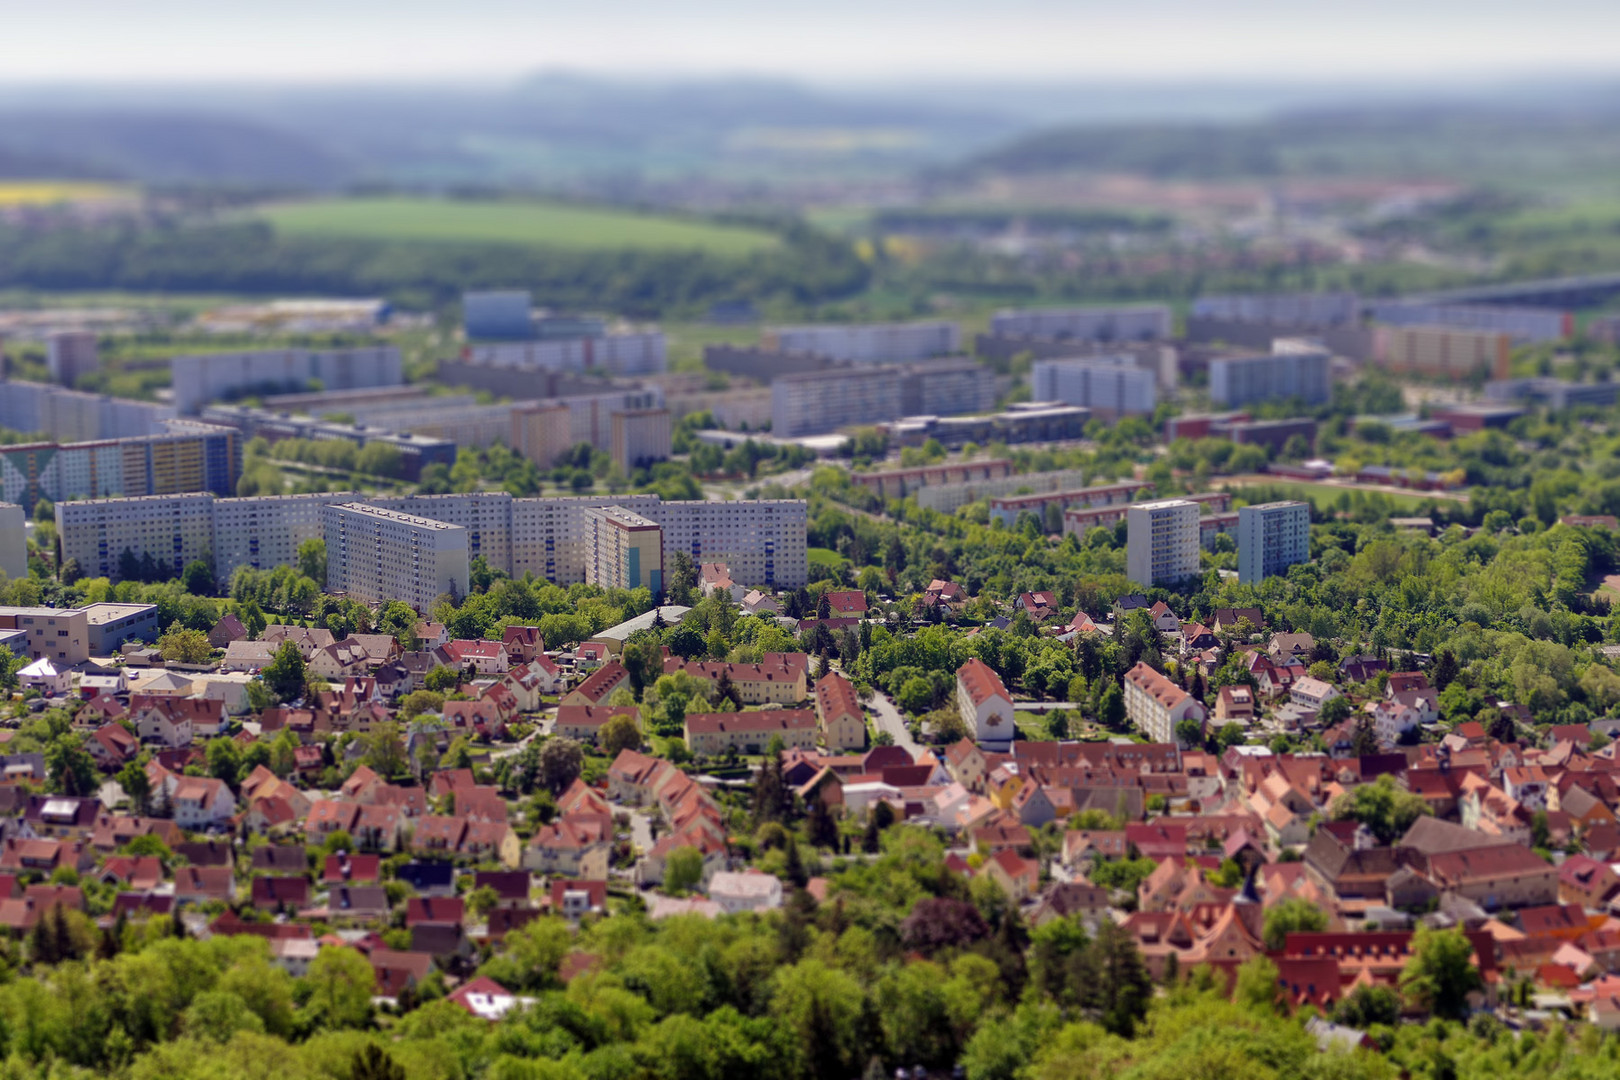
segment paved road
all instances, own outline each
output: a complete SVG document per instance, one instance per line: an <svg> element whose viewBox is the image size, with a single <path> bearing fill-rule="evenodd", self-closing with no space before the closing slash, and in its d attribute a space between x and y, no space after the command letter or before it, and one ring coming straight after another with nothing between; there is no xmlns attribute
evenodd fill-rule
<svg viewBox="0 0 1620 1080"><path fill-rule="evenodd" d="M870 707L879 729L888 733L893 737L895 744L907 750L914 758L919 754L921 749L912 737L903 714L885 694L876 691L870 701Z"/></svg>

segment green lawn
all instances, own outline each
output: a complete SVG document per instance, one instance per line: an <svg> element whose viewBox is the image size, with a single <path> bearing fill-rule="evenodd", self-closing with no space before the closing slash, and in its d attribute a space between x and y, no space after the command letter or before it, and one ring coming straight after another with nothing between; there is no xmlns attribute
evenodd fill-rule
<svg viewBox="0 0 1620 1080"><path fill-rule="evenodd" d="M1268 478L1264 483L1253 485L1227 482L1220 485L1234 491L1241 491L1244 487L1257 486L1281 492L1293 499L1311 501L1319 510L1332 511L1338 509L1340 497L1348 494L1353 502L1359 498L1385 498L1397 511L1414 511L1426 506L1431 502L1445 503L1445 497L1428 494L1402 493L1375 491L1302 481L1291 482L1280 480L1274 483Z"/></svg>
<svg viewBox="0 0 1620 1080"><path fill-rule="evenodd" d="M759 230L613 209L534 201L459 201L424 198L365 198L294 202L263 207L257 212L271 221L278 230L291 235L420 241L506 243L586 250L639 249L666 250L700 250L721 255L742 255L777 244L776 237Z"/></svg>

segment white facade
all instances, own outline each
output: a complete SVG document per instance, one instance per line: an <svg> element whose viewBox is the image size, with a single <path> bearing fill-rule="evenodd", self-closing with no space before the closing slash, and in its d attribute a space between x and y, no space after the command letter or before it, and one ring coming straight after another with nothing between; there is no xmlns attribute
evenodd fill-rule
<svg viewBox="0 0 1620 1080"><path fill-rule="evenodd" d="M1210 399L1218 405L1234 407L1260 401L1297 398L1309 405L1330 401L1332 390L1330 356L1326 350L1309 350L1216 359L1210 362L1209 377Z"/></svg>
<svg viewBox="0 0 1620 1080"><path fill-rule="evenodd" d="M649 518L663 528L663 562L668 566L677 550L687 552L696 563L726 562L740 585L796 588L808 582L806 502L798 500L754 500L662 503L656 495L514 498L508 494L487 492L371 499L367 505L464 527L468 561L481 554L492 568L521 578L526 572L564 586L584 581L591 554L588 509L616 505ZM298 544L313 537L326 538L324 508L356 499L352 493L218 499L207 493L57 503L57 525L65 558L76 558L88 576L116 575L119 555L126 546L138 556L148 551L172 563L178 553L184 563L213 556L215 576L223 581L240 565L264 568L295 563Z"/></svg>
<svg viewBox="0 0 1620 1080"><path fill-rule="evenodd" d="M1195 317L1245 322L1267 322L1308 326L1354 325L1360 321L1361 301L1355 293L1290 293L1280 294L1225 295L1200 297L1192 305L1191 314Z"/></svg>
<svg viewBox="0 0 1620 1080"><path fill-rule="evenodd" d="M1176 742L1175 727L1184 720L1191 719L1202 724L1207 718L1207 708L1164 675L1141 661L1122 680L1126 713L1131 722L1149 738L1158 743Z"/></svg>
<svg viewBox="0 0 1620 1080"><path fill-rule="evenodd" d="M56 521L64 559L75 559L86 576L120 578L120 557L126 549L137 557L149 555L179 569L196 560L210 561L214 550L213 495L206 493L83 500L55 503Z"/></svg>
<svg viewBox="0 0 1620 1080"><path fill-rule="evenodd" d="M59 331L49 335L47 339L47 366L52 378L65 386L73 386L79 376L96 371L98 367L98 336L92 331Z"/></svg>
<svg viewBox="0 0 1620 1080"><path fill-rule="evenodd" d="M961 334L959 323L945 321L927 322L841 326L830 325L775 327L766 329L762 336L763 347L775 351L806 352L859 363L878 363L918 360L960 352Z"/></svg>
<svg viewBox="0 0 1620 1080"><path fill-rule="evenodd" d="M135 437L162 434L165 430L161 422L174 416L176 411L170 406L71 390L49 384L0 379L0 426L24 433L40 433L49 438L64 442Z"/></svg>
<svg viewBox="0 0 1620 1080"><path fill-rule="evenodd" d="M756 871L718 871L709 879L708 896L726 913L775 910L782 906L783 896L781 881L774 875Z"/></svg>
<svg viewBox="0 0 1620 1080"><path fill-rule="evenodd" d="M1169 307L1164 305L1131 305L1120 307L1097 307L1042 309L998 312L991 320L991 331L996 334L1093 341L1164 340L1172 335L1172 317Z"/></svg>
<svg viewBox="0 0 1620 1080"><path fill-rule="evenodd" d="M1131 505L1126 512L1128 531L1127 556L1127 575L1134 581L1146 586L1180 582L1198 576L1200 569L1200 554L1199 504L1186 500L1166 500Z"/></svg>
<svg viewBox="0 0 1620 1080"><path fill-rule="evenodd" d="M1013 739L1015 730L1013 701L998 675L980 659L969 659L957 673L957 704L961 718L974 733L975 741L982 747L998 751L1007 749Z"/></svg>
<svg viewBox="0 0 1620 1080"><path fill-rule="evenodd" d="M320 350L297 348L176 356L170 361L175 408L182 414L196 413L203 404L256 388L305 389L311 381L320 381L324 390L340 390L403 384L402 358L399 349L392 345Z"/></svg>
<svg viewBox="0 0 1620 1080"><path fill-rule="evenodd" d="M1133 356L1044 360L1033 363L1031 377L1031 392L1035 400L1056 401L1120 415L1144 415L1153 413L1156 403L1155 377L1152 372L1136 367Z"/></svg>
<svg viewBox="0 0 1620 1080"><path fill-rule="evenodd" d="M661 330L614 333L599 336L477 344L467 348L466 357L474 363L501 368L577 372L593 369L614 375L659 374L667 369L667 341Z"/></svg>
<svg viewBox="0 0 1620 1080"><path fill-rule="evenodd" d="M850 369L779 377L772 384L772 435L781 438L828 433L845 427L889 422L903 415L901 372L897 368L876 367L868 369Z"/></svg>
<svg viewBox="0 0 1620 1080"><path fill-rule="evenodd" d="M667 408L653 409L614 412L611 417L611 440L610 453L614 463L627 474L634 469L669 459L672 452L672 414Z"/></svg>
<svg viewBox="0 0 1620 1080"><path fill-rule="evenodd" d="M0 573L10 580L27 577L26 513L20 505L9 503L0 503Z"/></svg>
<svg viewBox="0 0 1620 1080"><path fill-rule="evenodd" d="M1239 581L1246 584L1258 583L1266 577L1285 573L1288 567L1308 560L1309 552L1310 506L1305 502L1285 501L1242 507L1238 510L1237 544Z"/></svg>
<svg viewBox="0 0 1620 1080"><path fill-rule="evenodd" d="M344 503L324 508L323 520L327 553L327 589L365 604L380 604L399 599L419 611L427 611L441 594L467 596L469 580L467 530L461 526L360 503Z"/></svg>

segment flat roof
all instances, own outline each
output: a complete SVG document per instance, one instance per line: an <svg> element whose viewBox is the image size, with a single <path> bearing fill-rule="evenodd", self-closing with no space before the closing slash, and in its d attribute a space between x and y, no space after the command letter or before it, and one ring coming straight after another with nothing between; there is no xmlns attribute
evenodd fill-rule
<svg viewBox="0 0 1620 1080"><path fill-rule="evenodd" d="M639 530L658 529L662 527L656 522L621 506L614 505L588 509L587 514L601 515L614 524L628 529Z"/></svg>
<svg viewBox="0 0 1620 1080"><path fill-rule="evenodd" d="M156 610L156 605L127 603L99 602L84 606L89 625L99 625L120 619Z"/></svg>
<svg viewBox="0 0 1620 1080"><path fill-rule="evenodd" d="M680 605L665 605L653 609L617 625L603 630L593 636L589 641L598 641L602 639L623 640L639 630L651 628L656 616L661 618L667 624L673 625L680 622L692 608Z"/></svg>
<svg viewBox="0 0 1620 1080"><path fill-rule="evenodd" d="M423 528L439 530L463 530L462 526L398 511L390 510L359 502L331 504L331 508Z"/></svg>

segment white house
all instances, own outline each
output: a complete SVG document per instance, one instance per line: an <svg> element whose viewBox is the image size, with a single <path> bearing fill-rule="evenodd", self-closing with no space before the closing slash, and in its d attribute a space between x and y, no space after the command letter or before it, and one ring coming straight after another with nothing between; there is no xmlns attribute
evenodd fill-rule
<svg viewBox="0 0 1620 1080"><path fill-rule="evenodd" d="M1290 691L1290 699L1296 703L1314 709L1320 709L1326 702L1342 696L1337 689L1325 681L1309 676L1305 676L1295 680Z"/></svg>
<svg viewBox="0 0 1620 1080"><path fill-rule="evenodd" d="M220 779L199 777L181 777L173 793L174 820L182 829L199 830L224 823L236 813L236 800L229 788Z"/></svg>
<svg viewBox="0 0 1620 1080"><path fill-rule="evenodd" d="M720 871L711 876L708 888L708 896L727 913L774 910L782 907L783 895L781 880L774 875L754 870L740 872Z"/></svg>
<svg viewBox="0 0 1620 1080"><path fill-rule="evenodd" d="M980 659L975 657L970 659L957 671L957 701L961 717L973 732L977 743L984 748L999 752L1007 752L1014 737L1014 709L1012 699L997 673Z"/></svg>
<svg viewBox="0 0 1620 1080"><path fill-rule="evenodd" d="M66 669L58 669L49 658L41 658L24 667L16 674L23 690L36 690L48 696L54 696L68 693L71 687L71 677Z"/></svg>

